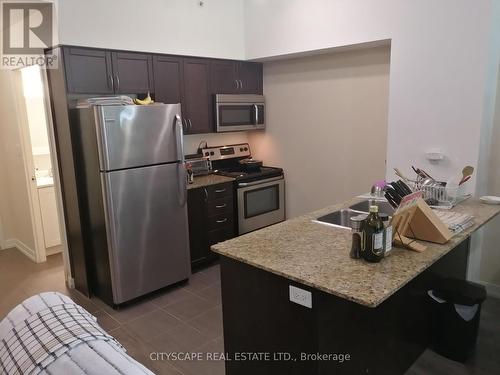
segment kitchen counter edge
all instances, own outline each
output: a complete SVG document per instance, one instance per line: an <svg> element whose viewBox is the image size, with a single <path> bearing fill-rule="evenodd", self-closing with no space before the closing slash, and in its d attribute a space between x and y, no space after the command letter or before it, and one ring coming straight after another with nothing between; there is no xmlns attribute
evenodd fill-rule
<svg viewBox="0 0 500 375"><path fill-rule="evenodd" d="M233 182L235 179L231 177L222 176L213 174L208 174L210 175L196 176L194 178L194 183L190 184L187 184L187 189L189 190L207 186L214 185L222 183L231 182Z"/></svg>
<svg viewBox="0 0 500 375"><path fill-rule="evenodd" d="M379 263L370 263L349 258L349 252L351 244L351 234L348 230L330 227L311 221L321 216L349 206L362 200L357 197L346 202L328 207L212 246L212 250L222 255L264 270L327 293L373 308L378 306L388 298L454 248L500 212L500 206L490 206L483 204L477 199L471 198L454 208L454 211L473 214L475 222L473 226L456 235L447 243L443 245L426 242L427 250L421 253L395 247L391 254ZM366 284L367 279L376 287L369 288Z"/></svg>

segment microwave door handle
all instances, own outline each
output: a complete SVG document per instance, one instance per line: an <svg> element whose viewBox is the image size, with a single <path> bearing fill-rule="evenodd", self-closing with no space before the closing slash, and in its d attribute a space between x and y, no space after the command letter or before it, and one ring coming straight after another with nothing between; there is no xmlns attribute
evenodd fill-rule
<svg viewBox="0 0 500 375"><path fill-rule="evenodd" d="M255 104L253 105L255 114L254 122L255 120L254 124L257 125L259 124L259 108L257 104Z"/></svg>

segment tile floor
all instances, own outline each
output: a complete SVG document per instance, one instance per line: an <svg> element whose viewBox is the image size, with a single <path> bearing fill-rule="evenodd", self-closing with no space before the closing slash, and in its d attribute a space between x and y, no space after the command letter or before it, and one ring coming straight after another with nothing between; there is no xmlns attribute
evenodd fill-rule
<svg viewBox="0 0 500 375"><path fill-rule="evenodd" d="M35 264L15 249L0 250L0 320L13 307L27 297L43 291L57 291L67 294L97 317L100 324L126 348L129 354L157 374L176 375L224 375L224 365L223 361L154 361L150 359L150 352L201 352L214 353L223 352L222 320L219 267L215 265L194 274L188 283L174 289L151 296L141 302L120 310L114 310L97 299L88 299L77 292L65 287L61 255L50 256L45 264ZM498 355L500 344L500 300L488 299L483 306L481 325L476 356L465 365L445 359L428 349L405 375L492 374L500 374L500 359Z"/></svg>

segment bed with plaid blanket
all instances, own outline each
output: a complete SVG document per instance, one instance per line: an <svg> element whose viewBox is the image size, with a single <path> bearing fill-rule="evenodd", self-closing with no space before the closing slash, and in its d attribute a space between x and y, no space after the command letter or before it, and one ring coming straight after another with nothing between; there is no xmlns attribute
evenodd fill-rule
<svg viewBox="0 0 500 375"><path fill-rule="evenodd" d="M138 374L151 375L150 371L127 355L124 348L111 336L102 329L97 322L96 318L80 306L74 303L70 298L59 293L49 292L31 297L24 301L10 312L4 320L0 322L0 374L4 375L25 374L45 374L49 375L68 374L85 374L89 375L106 374Z"/></svg>

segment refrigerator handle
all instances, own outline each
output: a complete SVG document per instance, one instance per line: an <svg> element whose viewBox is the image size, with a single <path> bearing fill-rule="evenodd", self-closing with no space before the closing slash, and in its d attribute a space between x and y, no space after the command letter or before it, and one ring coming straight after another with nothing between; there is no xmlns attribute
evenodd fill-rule
<svg viewBox="0 0 500 375"><path fill-rule="evenodd" d="M177 149L177 154L178 152L177 158L181 163L185 163L184 157L183 136L183 129L182 120L180 116L181 115L176 115L175 118L176 135Z"/></svg>
<svg viewBox="0 0 500 375"><path fill-rule="evenodd" d="M184 155L183 138L183 128L181 116L176 114L175 119L176 144L178 156L178 179L179 199L179 203L181 206L185 206L187 202L187 179L186 175Z"/></svg>

